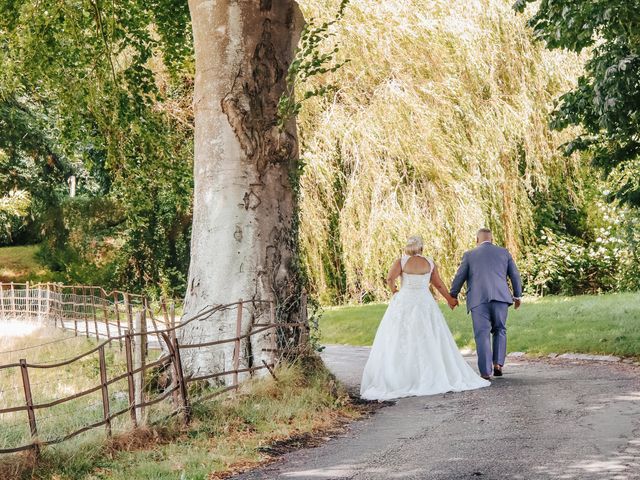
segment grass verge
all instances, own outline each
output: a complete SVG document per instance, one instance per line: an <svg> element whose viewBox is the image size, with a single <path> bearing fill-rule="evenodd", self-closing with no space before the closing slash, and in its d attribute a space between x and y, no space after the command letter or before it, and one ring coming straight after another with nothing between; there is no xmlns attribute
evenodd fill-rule
<svg viewBox="0 0 640 480"><path fill-rule="evenodd" d="M0 328L5 334L0 340L0 365L14 364L24 357L31 364L48 364L66 361L93 349L98 343L94 338L74 337L71 333L25 320L0 321ZM100 370L98 356L95 352L69 364L51 368L29 368L29 376L33 401L36 405L50 403L100 385ZM96 391L85 395L35 412L38 430L38 438L42 441L48 441L65 436L86 426L102 420L103 414L101 391ZM31 444L31 435L25 411L0 414L0 448L7 449ZM25 403L20 367L0 368L0 408L22 407ZM112 378L126 371L125 354L116 345L105 350L105 357L108 377ZM110 385L109 392L111 412L126 409L128 401L126 380L121 380ZM131 426L128 416L123 415L113 421L112 427L115 432L125 432L130 430ZM155 419L166 413L158 408L153 414ZM150 351L150 359L155 359L160 352ZM150 388L148 394L152 397L158 394ZM151 385L152 377L149 371L147 382Z"/></svg>
<svg viewBox="0 0 640 480"><path fill-rule="evenodd" d="M277 381L270 377L251 380L243 385L238 395L211 401L194 406L193 421L188 428L183 427L174 419L149 429L123 434L107 442L98 440L90 433L84 441L47 448L37 463L28 455L16 455L0 463L0 478L73 480L78 479L142 480L187 479L191 480L223 478L229 474L269 461L290 443L304 443L315 434L327 432L359 416L359 410L351 404L348 397L317 357L305 357L292 364L281 365L276 371Z"/></svg>
<svg viewBox="0 0 640 480"><path fill-rule="evenodd" d="M537 299L526 299L518 311L510 309L508 323L508 350L526 352L532 354L564 353L570 352L627 356L640 356L640 293L622 293L593 296L549 297ZM386 309L386 304L372 304L360 306L334 307L326 309L321 320L321 342L331 344L371 345L380 321ZM444 305L440 306L459 348L475 348L470 315L466 314L464 305L452 312Z"/></svg>
<svg viewBox="0 0 640 480"><path fill-rule="evenodd" d="M0 248L0 282L15 282L20 283L28 281L45 281L49 280L52 274L46 267L41 264L36 255L39 245L28 245L26 246L18 246L4 247Z"/></svg>

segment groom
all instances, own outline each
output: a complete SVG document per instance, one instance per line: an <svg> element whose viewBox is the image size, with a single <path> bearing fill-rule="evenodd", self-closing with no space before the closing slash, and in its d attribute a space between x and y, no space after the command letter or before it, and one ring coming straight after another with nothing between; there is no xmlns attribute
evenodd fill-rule
<svg viewBox="0 0 640 480"><path fill-rule="evenodd" d="M490 379L492 367L494 376L501 376L506 354L506 323L509 306L513 304L515 309L519 308L521 302L522 286L519 272L511 255L506 249L493 244L492 232L484 227L477 232L477 247L465 253L460 266L452 283L450 294L456 301L452 308L458 305L457 297L464 283L467 282L467 311L471 312L478 359L478 365L481 376L486 379ZM511 280L513 291L512 295L506 278ZM493 338L493 352L491 346L491 334Z"/></svg>

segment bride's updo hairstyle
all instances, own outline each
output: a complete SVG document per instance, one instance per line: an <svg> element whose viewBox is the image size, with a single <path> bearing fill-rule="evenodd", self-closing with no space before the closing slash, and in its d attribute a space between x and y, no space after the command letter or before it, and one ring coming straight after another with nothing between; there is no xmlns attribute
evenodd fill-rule
<svg viewBox="0 0 640 480"><path fill-rule="evenodd" d="M405 246L404 251L406 255L416 255L422 253L424 244L422 238L419 236L412 236L409 237Z"/></svg>

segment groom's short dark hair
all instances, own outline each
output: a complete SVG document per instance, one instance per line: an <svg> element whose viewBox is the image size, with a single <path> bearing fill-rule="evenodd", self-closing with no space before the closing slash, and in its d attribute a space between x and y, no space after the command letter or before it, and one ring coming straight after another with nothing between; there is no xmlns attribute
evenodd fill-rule
<svg viewBox="0 0 640 480"><path fill-rule="evenodd" d="M487 228L482 228L478 230L476 237L476 240L479 244L481 241L493 241L493 236L491 230Z"/></svg>

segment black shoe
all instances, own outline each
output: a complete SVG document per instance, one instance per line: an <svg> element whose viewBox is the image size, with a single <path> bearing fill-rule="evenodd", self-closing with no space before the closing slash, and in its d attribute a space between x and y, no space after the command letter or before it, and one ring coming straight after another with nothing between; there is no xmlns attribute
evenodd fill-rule
<svg viewBox="0 0 640 480"><path fill-rule="evenodd" d="M494 367L493 374L495 377L499 377L503 376L502 369L503 368L500 368Z"/></svg>

